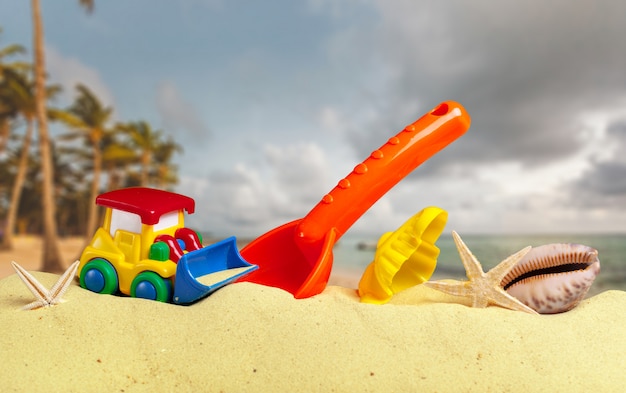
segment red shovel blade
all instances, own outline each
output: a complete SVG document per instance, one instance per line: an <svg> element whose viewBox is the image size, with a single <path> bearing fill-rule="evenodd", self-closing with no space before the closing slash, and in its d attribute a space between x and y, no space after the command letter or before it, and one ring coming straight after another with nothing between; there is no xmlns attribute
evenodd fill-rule
<svg viewBox="0 0 626 393"><path fill-rule="evenodd" d="M268 232L255 240L241 250L241 255L246 261L259 266L259 269L247 276L243 280L287 290L297 298L305 298L320 293L326 286L332 267L333 257L332 250L335 243L351 226L361 216L381 197L415 168L467 131L471 119L460 104L453 102L444 102L389 140L362 162L328 194L303 218L283 225Z"/></svg>
<svg viewBox="0 0 626 393"><path fill-rule="evenodd" d="M257 261L249 263L259 264L259 269L240 280L247 281L283 289L291 293L297 298L304 298L312 296L323 291L329 278L332 266L333 257L332 250L336 240L336 234L334 230L329 231L321 242L313 243L305 247L301 247L295 236L298 226L303 219L299 219L276 228L256 239L241 250L242 257L247 261ZM266 269L262 274L254 276L260 269Z"/></svg>

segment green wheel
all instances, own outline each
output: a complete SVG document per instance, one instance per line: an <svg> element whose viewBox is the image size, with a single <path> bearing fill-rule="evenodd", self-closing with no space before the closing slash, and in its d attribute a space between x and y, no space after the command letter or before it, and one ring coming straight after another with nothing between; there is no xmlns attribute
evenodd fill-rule
<svg viewBox="0 0 626 393"><path fill-rule="evenodd" d="M110 262L102 258L94 258L85 265L82 270L79 278L80 286L94 292L104 294L112 294L117 292L119 283L117 273L115 269Z"/></svg>
<svg viewBox="0 0 626 393"><path fill-rule="evenodd" d="M154 272L146 271L136 276L131 285L131 296L134 297L142 298L164 302L168 302L171 298L172 292L172 288L171 281L163 278Z"/></svg>

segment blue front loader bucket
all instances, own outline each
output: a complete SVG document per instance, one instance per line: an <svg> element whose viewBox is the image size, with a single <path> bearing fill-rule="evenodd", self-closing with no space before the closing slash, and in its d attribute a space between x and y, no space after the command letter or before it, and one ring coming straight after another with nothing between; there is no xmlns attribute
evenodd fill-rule
<svg viewBox="0 0 626 393"><path fill-rule="evenodd" d="M178 261L174 288L173 303L180 304L190 304L207 296L224 286L229 284L257 269L257 265L250 264L242 258L237 247L235 237L230 237L212 245L184 254Z"/></svg>

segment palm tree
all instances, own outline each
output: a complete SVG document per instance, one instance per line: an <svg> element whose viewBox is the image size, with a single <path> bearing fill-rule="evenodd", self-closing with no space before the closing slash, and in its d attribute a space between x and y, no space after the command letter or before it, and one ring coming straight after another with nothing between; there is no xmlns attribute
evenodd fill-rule
<svg viewBox="0 0 626 393"><path fill-rule="evenodd" d="M15 61L10 63L5 63L5 58L25 53L25 49L23 46L16 44L12 44L1 49L0 50L0 78L2 77L5 69L16 70L25 70L30 67L27 63L19 61ZM0 28L0 35L2 32L2 28Z"/></svg>
<svg viewBox="0 0 626 393"><path fill-rule="evenodd" d="M85 185L88 184L88 176L90 172L76 163L75 156L64 145L57 145L53 150L53 162L55 170L55 183L59 191L57 198L57 221L59 225L60 234L65 235L83 235L85 231L86 218L88 213L89 206L95 203L90 199L89 190Z"/></svg>
<svg viewBox="0 0 626 393"><path fill-rule="evenodd" d="M105 107L94 94L85 86L80 84L76 86L79 94L70 108L64 112L59 112L56 114L58 119L63 121L73 129L74 131L61 137L63 139L70 140L72 139L83 138L86 145L91 149L92 169L93 172L91 181L90 194L90 198L91 202L87 219L86 232L86 237L89 238L93 235L97 224L97 207L94 202L100 190L100 181L103 161L102 154L102 142L104 137L111 132L106 126L111 116L113 109L110 107Z"/></svg>
<svg viewBox="0 0 626 393"><path fill-rule="evenodd" d="M175 152L182 152L182 146L178 144L169 136L167 140L158 144L153 152L153 156L155 167L153 172L154 184L159 188L165 188L169 185L178 183L178 178L176 172L177 168L171 161Z"/></svg>
<svg viewBox="0 0 626 393"><path fill-rule="evenodd" d="M26 70L30 67L27 63L19 61L14 61L10 63L5 62L5 58L25 53L24 46L13 44L0 49L0 84L4 81L6 71L22 71ZM0 154L2 154L6 148L10 134L10 119L14 117L15 113L10 106L8 108L0 103ZM2 29L0 27L0 33L2 33Z"/></svg>
<svg viewBox="0 0 626 393"><path fill-rule="evenodd" d="M12 103L4 98L9 94L7 85L3 81L0 85L0 96L4 97L0 101L0 157L6 149L11 132L11 123L13 119L17 116L17 112L15 108Z"/></svg>
<svg viewBox="0 0 626 393"><path fill-rule="evenodd" d="M115 127L129 137L129 146L136 150L140 165L140 186L148 186L150 169L154 151L155 151L161 142L162 134L162 130L153 130L149 123L145 121L138 121L119 124Z"/></svg>
<svg viewBox="0 0 626 393"><path fill-rule="evenodd" d="M79 4L85 9L88 14L90 14L93 12L95 5L94 1L92 0L79 0Z"/></svg>
<svg viewBox="0 0 626 393"><path fill-rule="evenodd" d="M7 147L9 139L11 135L12 123L18 115L18 111L11 97L13 93L11 90L10 84L5 75L9 72L4 69L2 78L0 78L0 156L4 153Z"/></svg>
<svg viewBox="0 0 626 393"><path fill-rule="evenodd" d="M58 240L58 235L55 217L56 211L54 201L53 181L54 177L51 154L51 149L46 114L45 73L44 36L40 0L31 0L33 27L34 69L35 78L36 104L37 121L39 132L39 143L42 173L42 201L44 225L44 233L42 259L42 270L47 271L59 271L63 268ZM88 13L93 12L94 0L79 0L79 4L86 9Z"/></svg>
<svg viewBox="0 0 626 393"><path fill-rule="evenodd" d="M25 166L26 170L26 174L23 181L21 196L19 200L19 206L14 206L17 210L15 225L15 232L20 231L27 231L33 233L41 232L42 228L41 205L40 161L37 153L32 148L29 152L27 162ZM22 145L15 147L10 163L11 169L11 178L14 182L16 175L15 171L18 166L18 161L20 160L23 149ZM15 208L11 206L8 208Z"/></svg>
<svg viewBox="0 0 626 393"><path fill-rule="evenodd" d="M32 83L26 79L24 75L7 70L4 74L4 79L2 84L5 88L2 93L2 102L10 103L16 110L20 112L26 122L26 130L15 177L12 188L11 198L7 213L5 233L2 239L2 249L12 249L16 218L26 173L33 130L33 125L36 114L36 106Z"/></svg>
<svg viewBox="0 0 626 393"><path fill-rule="evenodd" d="M0 103L5 103L5 107L12 107L25 120L26 128L20 155L17 166L17 172L13 183L11 198L7 213L5 234L2 240L2 249L12 249L12 242L14 233L17 214L20 204L23 186L27 170L33 131L33 127L36 117L36 102L33 82L29 80L25 74L11 70L5 70L4 74L4 78L1 84ZM47 88L47 95L52 96L60 91L60 87L56 85Z"/></svg>
<svg viewBox="0 0 626 393"><path fill-rule="evenodd" d="M33 21L34 74L36 99L36 113L39 135L39 150L42 172L42 204L44 227L42 258L42 270L52 272L58 272L63 270L62 258L59 245L57 227L55 219L56 212L53 183L54 176L52 162L50 140L46 110L46 85L43 24L39 0L31 0L32 15Z"/></svg>
<svg viewBox="0 0 626 393"><path fill-rule="evenodd" d="M113 132L103 137L103 167L108 176L107 183L105 189L110 190L122 187L124 180L124 172L126 172L129 165L137 161L137 157L136 154L130 146L119 138L120 133Z"/></svg>

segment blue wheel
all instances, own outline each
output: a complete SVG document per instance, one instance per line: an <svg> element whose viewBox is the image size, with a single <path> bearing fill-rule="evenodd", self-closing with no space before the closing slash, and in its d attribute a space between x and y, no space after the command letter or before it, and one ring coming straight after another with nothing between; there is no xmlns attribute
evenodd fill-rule
<svg viewBox="0 0 626 393"><path fill-rule="evenodd" d="M80 286L94 292L104 294L112 294L117 292L119 283L117 273L114 267L107 260L100 258L95 258L85 265L82 270L79 278Z"/></svg>
<svg viewBox="0 0 626 393"><path fill-rule="evenodd" d="M172 288L171 281L163 278L154 272L146 271L136 276L131 285L131 296L134 297L142 298L164 302L170 301L172 294Z"/></svg>

